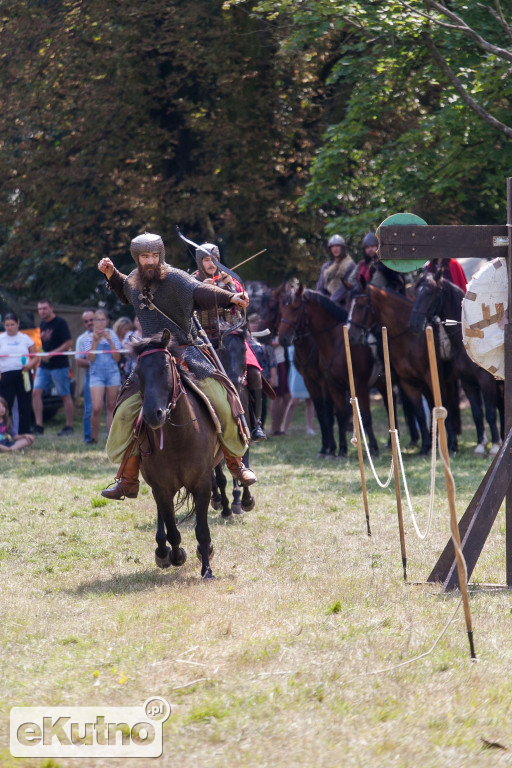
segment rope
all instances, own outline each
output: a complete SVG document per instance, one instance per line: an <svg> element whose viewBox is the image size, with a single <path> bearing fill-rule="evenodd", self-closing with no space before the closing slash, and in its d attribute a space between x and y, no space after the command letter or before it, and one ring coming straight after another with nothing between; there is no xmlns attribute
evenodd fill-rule
<svg viewBox="0 0 512 768"><path fill-rule="evenodd" d="M350 399L351 405L355 403L356 407L358 420L360 425L363 441L370 466L375 479L378 484L381 488L386 489L389 485L393 476L394 470L394 464L392 458L388 477L385 483L380 480L376 472L371 455L370 454L360 411L357 397ZM354 434L351 440L352 445L357 445L357 439Z"/></svg>
<svg viewBox="0 0 512 768"><path fill-rule="evenodd" d="M447 415L447 410L443 407L434 407L432 411L432 447L431 460L430 489L429 506L426 530L422 535L417 524L409 493L402 456L400 448L398 434L397 435L397 444L399 453L400 465L404 489L408 506L412 521L416 534L420 540L425 540L429 534L433 517L436 476L437 452L438 439L437 426L437 421L439 418L446 419ZM439 452L441 455L441 450L439 446Z"/></svg>
<svg viewBox="0 0 512 768"><path fill-rule="evenodd" d="M462 597L458 602L454 611L430 649L423 653L408 660L386 668L370 672L361 673L358 677L364 677L372 675L377 675L392 671L408 665L420 660L431 654L435 649L453 621L462 602Z"/></svg>
<svg viewBox="0 0 512 768"><path fill-rule="evenodd" d="M433 518L436 475L438 437L437 420L441 418L446 420L447 412L444 407L434 407L432 411L432 448L430 482L429 506L426 530L423 534L418 527L409 492L399 439L398 430L388 430L396 436L400 468L404 490L411 518L416 534L420 540L425 540L429 534ZM351 405L355 403L363 441L368 459L374 478L381 488L386 489L390 484L394 471L394 463L392 458L387 479L384 484L377 475L368 446L357 397L350 399ZM439 443L439 451L443 464L449 473L453 483L453 478L450 468L443 455ZM357 445L357 439L354 433L351 441L353 445Z"/></svg>
<svg viewBox="0 0 512 768"><path fill-rule="evenodd" d="M51 352L46 352L26 353L22 354L18 353L0 354L0 358L16 358L20 359L24 357L32 358L35 357L54 357L66 355L69 356L80 356L84 357L90 354L111 354L117 352L124 354L130 354L132 350L122 349L99 350L79 351Z"/></svg>

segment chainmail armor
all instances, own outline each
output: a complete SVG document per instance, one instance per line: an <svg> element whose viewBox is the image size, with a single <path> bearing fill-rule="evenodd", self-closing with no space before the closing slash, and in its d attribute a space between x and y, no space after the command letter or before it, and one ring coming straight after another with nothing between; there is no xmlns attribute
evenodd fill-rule
<svg viewBox="0 0 512 768"><path fill-rule="evenodd" d="M136 314L141 324L143 337L149 337L168 328L171 332L179 345L186 345L197 339L197 332L191 319L194 309L193 293L198 283L193 277L182 271L163 264L164 280L152 284L149 289L153 296L153 303L173 321L167 319L155 309L151 310L139 305L145 303L138 298L141 293L138 270L133 270L124 280L123 291L129 303L133 305ZM188 346L184 348L183 358L196 378L201 380L211 375L216 368L195 346Z"/></svg>

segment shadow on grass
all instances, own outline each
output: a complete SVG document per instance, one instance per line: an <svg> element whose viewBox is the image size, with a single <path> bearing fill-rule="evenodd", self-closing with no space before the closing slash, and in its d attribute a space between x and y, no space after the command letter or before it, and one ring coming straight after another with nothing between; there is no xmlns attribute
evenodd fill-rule
<svg viewBox="0 0 512 768"><path fill-rule="evenodd" d="M186 588L209 583L201 581L200 572L200 561L196 560L194 551L193 563L196 570L185 577L179 567L162 570L156 567L142 571L114 576L104 579L92 579L84 582L73 589L63 589L62 592L75 597L102 596L138 593L150 590L153 591L155 587L167 588L177 586ZM236 578L232 574L222 575L222 581L232 581ZM214 560L211 566L215 575ZM188 553L190 559L192 553Z"/></svg>

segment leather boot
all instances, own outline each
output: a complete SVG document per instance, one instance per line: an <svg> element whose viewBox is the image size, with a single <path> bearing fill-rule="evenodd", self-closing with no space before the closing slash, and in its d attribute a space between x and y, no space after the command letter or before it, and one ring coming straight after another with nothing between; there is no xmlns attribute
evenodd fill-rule
<svg viewBox="0 0 512 768"><path fill-rule="evenodd" d="M232 475L243 487L247 487L258 481L253 471L245 466L240 457L233 457L229 455L223 450L227 467Z"/></svg>
<svg viewBox="0 0 512 768"><path fill-rule="evenodd" d="M262 403L262 389L249 390L253 401L253 405L251 409L252 420L251 439L252 442L256 442L268 439L262 427L261 421Z"/></svg>
<svg viewBox="0 0 512 768"><path fill-rule="evenodd" d="M101 495L107 499L116 500L122 500L125 498L136 498L139 490L139 482L138 478L140 461L140 455L130 456L126 461L122 470L122 474L116 477L117 482L112 488L108 488L101 491Z"/></svg>

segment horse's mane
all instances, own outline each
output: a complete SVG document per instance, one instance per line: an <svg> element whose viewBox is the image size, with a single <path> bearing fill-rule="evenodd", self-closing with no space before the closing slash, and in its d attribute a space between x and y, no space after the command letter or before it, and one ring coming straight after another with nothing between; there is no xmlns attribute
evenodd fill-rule
<svg viewBox="0 0 512 768"><path fill-rule="evenodd" d="M346 310L338 305L325 295L317 291L305 288L303 294L305 299L318 304L333 317L341 323L347 320L348 314Z"/></svg>

